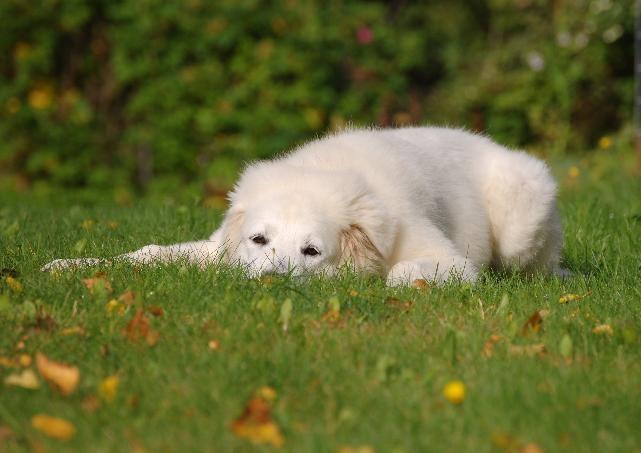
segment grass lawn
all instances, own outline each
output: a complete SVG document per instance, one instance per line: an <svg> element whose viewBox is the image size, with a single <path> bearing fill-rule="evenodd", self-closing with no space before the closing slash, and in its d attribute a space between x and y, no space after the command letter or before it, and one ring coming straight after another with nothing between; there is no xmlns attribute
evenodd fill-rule
<svg viewBox="0 0 641 453"><path fill-rule="evenodd" d="M75 203L72 195L45 200L23 195L0 194L0 354L0 379L22 385L0 384L0 450L155 451L232 451L269 450L276 443L285 451L530 451L641 451L641 184L632 174L631 152L607 150L587 158L555 162L561 189L561 209L566 227L565 265L576 274L568 280L487 274L474 286L453 284L433 289L387 289L381 280L350 275L328 280L245 280L236 270L199 269L179 264L147 268L121 265L49 275L38 269L53 258L115 255L151 243L168 243L206 237L220 221L220 213L197 206L145 201L126 208L109 203ZM76 388L63 375L69 394L48 384L36 365L36 353L78 368L80 378ZM448 400L442 392L447 383L460 380L466 391L461 404ZM37 413L64 419L75 427L75 433L44 423ZM581 296L562 305L558 300L567 293ZM100 269L105 276L84 283Z"/></svg>

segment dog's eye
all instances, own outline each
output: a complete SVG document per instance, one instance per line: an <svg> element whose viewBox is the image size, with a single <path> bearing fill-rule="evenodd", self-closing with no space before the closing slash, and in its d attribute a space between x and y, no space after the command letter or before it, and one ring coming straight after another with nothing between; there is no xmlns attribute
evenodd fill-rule
<svg viewBox="0 0 641 453"><path fill-rule="evenodd" d="M303 254L307 256L315 256L320 255L320 251L314 247L312 246L308 246L301 250L302 254Z"/></svg>
<svg viewBox="0 0 641 453"><path fill-rule="evenodd" d="M249 238L255 243L261 245L266 245L268 241L267 240L263 235L256 235Z"/></svg>

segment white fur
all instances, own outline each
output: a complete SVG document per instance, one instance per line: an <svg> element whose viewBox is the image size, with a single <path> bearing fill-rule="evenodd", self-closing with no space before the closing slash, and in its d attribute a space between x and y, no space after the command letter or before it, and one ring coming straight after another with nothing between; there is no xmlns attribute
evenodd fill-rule
<svg viewBox="0 0 641 453"><path fill-rule="evenodd" d="M482 267L562 274L559 264L562 230L556 206L556 186L545 163L522 152L511 151L482 136L448 128L419 127L381 130L350 130L310 142L282 157L248 166L230 195L230 207L221 226L208 240L167 246L151 245L119 257L130 261L146 263L185 259L199 263L221 262L245 265L251 275L273 272L324 272L330 274L344 264L386 276L388 285L408 284L420 278L441 283L454 275L466 281L475 281ZM89 259L57 260L45 266L46 271L73 265L93 265L105 260ZM321 252L316 257L301 253L310 246ZM251 238L261 234L268 242L264 245L254 243Z"/></svg>

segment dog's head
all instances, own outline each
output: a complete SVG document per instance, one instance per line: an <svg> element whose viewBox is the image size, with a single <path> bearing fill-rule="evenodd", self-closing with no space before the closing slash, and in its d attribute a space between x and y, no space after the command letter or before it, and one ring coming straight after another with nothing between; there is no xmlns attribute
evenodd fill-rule
<svg viewBox="0 0 641 453"><path fill-rule="evenodd" d="M276 162L248 167L230 196L231 206L227 213L222 227L227 249L227 259L231 264L241 263L254 276L266 273L290 273L294 275L310 272L331 274L345 264L353 266L360 271L383 273L386 269L386 261L393 247L395 226L389 218L379 200L363 180L348 172L313 171Z"/></svg>

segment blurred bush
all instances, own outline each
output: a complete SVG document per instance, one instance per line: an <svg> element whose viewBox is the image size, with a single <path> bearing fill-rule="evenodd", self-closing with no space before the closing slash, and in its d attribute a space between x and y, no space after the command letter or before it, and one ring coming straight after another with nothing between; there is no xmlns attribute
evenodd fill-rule
<svg viewBox="0 0 641 453"><path fill-rule="evenodd" d="M44 182L52 186L105 188L128 187L172 189L205 182L209 193L225 193L243 161L271 156L324 132L351 124L383 126L430 123L458 125L485 131L503 143L559 151L588 149L603 135L620 129L631 115L633 22L633 0L437 0L426 2L319 1L197 0L2 0L0 8L0 172L23 186Z"/></svg>

